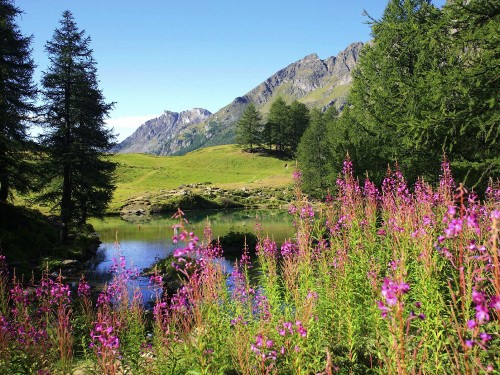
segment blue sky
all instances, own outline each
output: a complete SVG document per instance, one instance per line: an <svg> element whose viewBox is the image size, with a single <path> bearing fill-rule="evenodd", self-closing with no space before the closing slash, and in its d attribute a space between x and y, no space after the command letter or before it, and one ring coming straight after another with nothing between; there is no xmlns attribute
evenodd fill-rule
<svg viewBox="0 0 500 375"><path fill-rule="evenodd" d="M165 110L180 111L198 107L205 108L213 112L230 103L235 97L243 95L280 69L309 54L316 53L323 59L336 54L355 41L367 42L370 38L370 27L365 23L369 20L361 14L364 8L373 18L380 18L387 0L256 0L250 1L226 0L16 0L16 5L25 12L17 21L24 35L33 35L33 56L38 66L35 80L39 83L40 73L48 67L44 44L50 40L64 10L72 11L78 26L91 37L101 88L107 100L117 102L109 120L121 140L146 120L157 116ZM436 0L435 4L441 7L446 0Z"/></svg>

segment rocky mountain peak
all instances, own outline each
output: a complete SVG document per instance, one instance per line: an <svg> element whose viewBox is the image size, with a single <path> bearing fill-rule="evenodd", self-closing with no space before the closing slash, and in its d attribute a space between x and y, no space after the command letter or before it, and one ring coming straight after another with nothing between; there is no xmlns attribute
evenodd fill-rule
<svg viewBox="0 0 500 375"><path fill-rule="evenodd" d="M136 132L116 147L113 151L130 153L135 152L151 153L161 155L179 154L202 147L234 142L235 125L249 102L253 102L259 111L266 116L272 102L279 96L289 102L297 99L309 106L324 109L333 105L340 107L344 104L352 77L351 74L357 62L363 43L356 42L334 56L329 57L323 60L314 52L278 71L252 90L245 94L236 98L229 104L212 115L208 110L197 108L179 113L166 111L159 117L148 121L139 127Z"/></svg>
<svg viewBox="0 0 500 375"><path fill-rule="evenodd" d="M171 150L164 150L164 144L160 141L171 139L184 133L190 126L198 124L208 119L213 114L209 111L202 108L194 108L179 113L165 110L161 116L147 121L143 124L130 136L113 148L112 152L129 153L150 153L154 154L159 153L171 152Z"/></svg>

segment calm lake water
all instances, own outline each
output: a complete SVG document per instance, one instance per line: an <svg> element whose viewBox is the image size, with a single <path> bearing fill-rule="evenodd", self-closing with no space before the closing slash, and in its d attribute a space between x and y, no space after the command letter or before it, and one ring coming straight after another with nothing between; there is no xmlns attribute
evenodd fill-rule
<svg viewBox="0 0 500 375"><path fill-rule="evenodd" d="M168 216L156 215L146 222L131 223L123 220L118 217L109 217L102 221L93 221L92 224L98 233L102 243L99 248L96 263L88 273L87 278L95 282L104 283L111 279L110 269L114 261L124 256L127 263L127 267L136 268L139 272L152 265L158 259L166 257L183 244L173 244L172 240L173 232L172 226L180 222ZM186 213L187 224L186 229L194 232L201 240L208 221L212 230L213 238L223 236L231 231L253 233L257 218L260 222L264 233L274 238L276 242L280 243L294 235L292 223L292 216L283 210L233 210L221 211L192 212ZM152 293L148 290L149 278L139 276L134 282L133 288L140 287L146 304L152 297ZM231 272L234 258L223 261L227 272Z"/></svg>

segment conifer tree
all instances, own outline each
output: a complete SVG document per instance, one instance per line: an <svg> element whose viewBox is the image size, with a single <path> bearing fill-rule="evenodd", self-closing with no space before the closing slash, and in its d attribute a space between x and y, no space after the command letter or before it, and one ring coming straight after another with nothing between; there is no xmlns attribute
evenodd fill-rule
<svg viewBox="0 0 500 375"><path fill-rule="evenodd" d="M69 226L74 223L84 223L89 216L101 216L110 200L114 189L113 178L115 164L106 159L103 153L113 145L114 136L105 126L104 121L113 105L106 103L98 84L96 63L89 45L90 38L85 36L85 32L78 29L71 12L65 11L60 22L60 27L55 30L52 40L46 43L50 64L47 72L44 72L42 80L45 107L46 131L41 139L48 157L43 166L48 188L39 199L53 201L59 207L62 225L61 239L67 242Z"/></svg>
<svg viewBox="0 0 500 375"><path fill-rule="evenodd" d="M348 149L357 149L350 154L361 171L368 170L375 180L380 180L389 163L398 162L411 182L422 175L429 181L436 181L443 154L451 161L455 177L469 186L475 187L486 182L488 176L496 177L500 175L499 77L498 72L500 49L498 41L500 4L486 0L456 0L439 9L424 0L390 0L381 20L372 20L373 42L363 48L353 79L353 86L348 98L349 107L338 124L349 140Z"/></svg>
<svg viewBox="0 0 500 375"><path fill-rule="evenodd" d="M353 75L353 86L347 101L352 107L348 114L352 117L342 119L371 137L370 145L366 145L362 151L368 154L366 159L375 164L367 165L363 163L362 167L374 172L380 177L378 172L387 170L387 163L397 161L405 170L405 175L410 179L414 179L418 176L439 168L439 161L442 157L442 151L438 150L436 160L429 160L429 151L416 144L415 130L422 124L422 98L418 88L429 69L429 62L432 58L423 42L423 35L429 32L434 19L438 18L438 11L426 0L390 0L380 20L372 20L373 43L365 45L361 53L358 65Z"/></svg>
<svg viewBox="0 0 500 375"><path fill-rule="evenodd" d="M254 103L249 103L240 119L237 124L236 133L236 142L246 148L252 150L254 146L258 147L262 144L262 140L263 126L261 123L262 118L260 114L255 107Z"/></svg>
<svg viewBox="0 0 500 375"><path fill-rule="evenodd" d="M297 158L302 175L302 188L305 192L314 196L320 196L325 194L327 188L331 187L331 183L335 180L332 175L332 161L331 149L327 135L327 128L336 116L334 109L324 114L314 108L310 113L310 123L303 135L297 149Z"/></svg>
<svg viewBox="0 0 500 375"><path fill-rule="evenodd" d="M23 36L15 22L15 18L22 12L9 0L0 0L0 202L5 202L9 198L12 189L25 194L32 186L32 164L28 160L31 156L29 152L30 144L27 130L29 118L35 109L34 102L37 92L32 80L32 76L34 68L34 63L31 57L31 37Z"/></svg>
<svg viewBox="0 0 500 375"><path fill-rule="evenodd" d="M279 151L284 151L287 143L288 132L290 128L290 114L289 107L282 97L278 97L271 105L269 112L267 125L267 134L270 138L268 141L269 144L274 144Z"/></svg>
<svg viewBox="0 0 500 375"><path fill-rule="evenodd" d="M289 129L287 132L287 145L291 153L293 155L296 151L301 138L307 128L309 124L309 110L306 105L295 100L289 107Z"/></svg>

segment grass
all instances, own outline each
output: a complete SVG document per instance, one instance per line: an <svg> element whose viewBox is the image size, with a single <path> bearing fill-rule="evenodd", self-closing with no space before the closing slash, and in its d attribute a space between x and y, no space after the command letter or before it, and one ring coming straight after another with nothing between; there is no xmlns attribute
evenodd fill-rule
<svg viewBox="0 0 500 375"><path fill-rule="evenodd" d="M183 156L157 156L141 154L117 154L111 158L119 164L117 171L117 187L110 208L111 212L117 210L126 200L146 194L179 188L180 185L195 184L208 184L227 189L270 187L278 188L288 186L292 181L291 168L285 168L285 162L276 158L269 157L244 152L235 145L223 145L194 151Z"/></svg>

